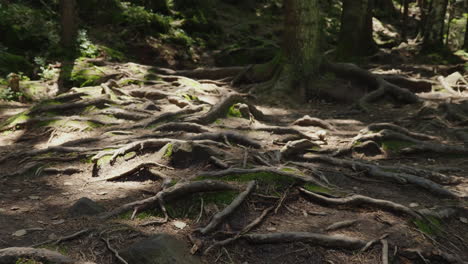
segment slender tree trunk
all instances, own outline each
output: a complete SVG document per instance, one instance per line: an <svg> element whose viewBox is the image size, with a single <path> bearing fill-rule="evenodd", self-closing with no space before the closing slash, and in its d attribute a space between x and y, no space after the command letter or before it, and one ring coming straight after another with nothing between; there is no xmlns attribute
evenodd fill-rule
<svg viewBox="0 0 468 264"><path fill-rule="evenodd" d="M285 90L295 89L293 92L301 98L305 98L306 92L309 88L311 76L318 71L321 63L320 41L321 37L321 22L319 0L284 0L285 20L284 38L282 45L283 62L282 69L275 87Z"/></svg>
<svg viewBox="0 0 468 264"><path fill-rule="evenodd" d="M428 5L427 0L418 0L418 4L420 11L420 19L418 27L418 36L424 36L425 32L426 16L427 18L428 9L427 11Z"/></svg>
<svg viewBox="0 0 468 264"><path fill-rule="evenodd" d="M468 18L467 16L466 21L467 21L465 27L465 31L464 40L463 49L466 51L468 51ZM468 0L465 0L464 5L465 5L464 9L465 7L465 13L468 13Z"/></svg>
<svg viewBox="0 0 468 264"><path fill-rule="evenodd" d="M454 3L450 0L448 2L447 12L448 12L447 28L446 32L445 45L448 46L449 42L450 34L451 24L453 17L454 13L454 9L453 5Z"/></svg>
<svg viewBox="0 0 468 264"><path fill-rule="evenodd" d="M405 42L406 42L408 37L408 33L409 9L409 0L404 0L403 15L403 22L402 37L402 41Z"/></svg>
<svg viewBox="0 0 468 264"><path fill-rule="evenodd" d="M341 26L338 46L337 51L337 57L341 60L351 60L354 58L372 53L375 49L375 43L372 35L373 31L372 26L373 9L372 0L343 0L343 9L341 21Z"/></svg>
<svg viewBox="0 0 468 264"><path fill-rule="evenodd" d="M74 47L76 38L77 31L76 12L76 0L60 0L61 28L61 38L62 44L65 49L69 49Z"/></svg>
<svg viewBox="0 0 468 264"><path fill-rule="evenodd" d="M423 50L426 51L438 50L443 47L443 43L444 25L446 12L447 10L448 0L432 0L432 7L426 21L426 25L423 44Z"/></svg>

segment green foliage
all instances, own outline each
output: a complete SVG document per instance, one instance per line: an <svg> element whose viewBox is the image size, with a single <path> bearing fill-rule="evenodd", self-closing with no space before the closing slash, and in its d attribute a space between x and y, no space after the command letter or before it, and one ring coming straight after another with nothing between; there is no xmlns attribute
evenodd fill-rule
<svg viewBox="0 0 468 264"><path fill-rule="evenodd" d="M153 12L149 10L142 6L135 5L129 2L121 2L123 10L121 14L121 18L123 22L129 26L148 32L156 32L167 33L170 28L170 21L169 17Z"/></svg>
<svg viewBox="0 0 468 264"><path fill-rule="evenodd" d="M229 109L227 115L229 117L233 117L242 118L242 114L238 108L234 105L232 105Z"/></svg>
<svg viewBox="0 0 468 264"><path fill-rule="evenodd" d="M413 222L419 230L420 230L424 233L430 235L436 235L436 236L440 234L442 226L440 220L434 217L430 216L423 219L417 219L413 220Z"/></svg>
<svg viewBox="0 0 468 264"><path fill-rule="evenodd" d="M42 262L40 262L33 259L25 258L20 258L14 263L17 264L45 264Z"/></svg>
<svg viewBox="0 0 468 264"><path fill-rule="evenodd" d="M4 89L0 89L0 100L13 101L18 101L21 96L23 96L23 93L21 92L16 92L12 91L10 87L8 87Z"/></svg>
<svg viewBox="0 0 468 264"><path fill-rule="evenodd" d="M27 60L25 57L17 55L4 51L0 51L0 75L5 75L11 72L30 71L32 70L32 66ZM0 28L0 32L1 34L1 30Z"/></svg>
<svg viewBox="0 0 468 264"><path fill-rule="evenodd" d="M77 39L77 43L79 48L79 51L82 57L93 58L97 57L98 53L99 55L99 50L98 46L94 45L89 38L86 30L80 30L78 33Z"/></svg>

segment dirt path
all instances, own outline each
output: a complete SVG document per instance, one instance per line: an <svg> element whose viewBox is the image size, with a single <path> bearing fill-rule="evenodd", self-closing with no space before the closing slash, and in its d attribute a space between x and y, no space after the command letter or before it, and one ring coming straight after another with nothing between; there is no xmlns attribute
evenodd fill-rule
<svg viewBox="0 0 468 264"><path fill-rule="evenodd" d="M369 114L349 110L350 105L318 101L295 108L267 106L236 93L227 82L189 79L185 77L161 74L158 81L124 79L109 81L99 86L74 89L69 97L45 101L24 112L14 110L1 113L3 120L0 153L0 247L31 246L91 228L90 232L56 245L49 242L44 245L73 258L101 263L119 263L98 236L108 234L114 248L120 249L150 234L168 232L188 241L188 234L199 244L198 255L210 248L202 258L207 263L382 263L382 243L389 243L389 257L396 263L454 263L468 260L468 219L466 197L468 193L468 150L463 143L467 131L468 99L428 100L420 104L399 105L383 102L372 105ZM95 216L84 218L71 217L67 210L80 198L88 197L111 211L127 203L154 197L159 193L165 200L168 220L160 209L162 199L124 208L111 217ZM256 185L234 211L223 211L252 181ZM226 213L214 230L200 233L197 229L207 227L216 213ZM229 184L234 190L213 191L221 186L195 187L203 180L211 180L218 184ZM236 237L232 243L211 248L215 242ZM364 252L358 252L366 243L378 239ZM245 227L256 220L258 224L246 232Z"/></svg>

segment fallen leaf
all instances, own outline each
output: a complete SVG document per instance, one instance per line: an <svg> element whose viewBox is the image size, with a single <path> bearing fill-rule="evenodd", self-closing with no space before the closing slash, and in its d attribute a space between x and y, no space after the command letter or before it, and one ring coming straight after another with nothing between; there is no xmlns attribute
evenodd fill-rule
<svg viewBox="0 0 468 264"><path fill-rule="evenodd" d="M23 236L27 234L27 230L23 229L19 230L18 230L11 235L18 237L19 237Z"/></svg>
<svg viewBox="0 0 468 264"><path fill-rule="evenodd" d="M181 221L174 221L173 224L174 226L180 229L184 229L187 225L187 224Z"/></svg>

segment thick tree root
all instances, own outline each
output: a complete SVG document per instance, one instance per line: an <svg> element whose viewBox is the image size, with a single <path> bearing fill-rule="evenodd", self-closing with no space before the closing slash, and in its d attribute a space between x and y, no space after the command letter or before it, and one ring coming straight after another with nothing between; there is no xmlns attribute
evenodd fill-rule
<svg viewBox="0 0 468 264"><path fill-rule="evenodd" d="M440 185L430 180L406 173L399 173L395 172L387 171L380 167L376 165L369 164L357 161L352 161L340 159L319 155L308 155L303 157L303 158L309 162L315 162L326 163L342 167L346 167L355 170L362 171L366 171L368 175L373 177L380 178L389 179L401 183L410 183L418 186L438 195L455 198L459 198L459 195L454 193L451 191L444 188Z"/></svg>
<svg viewBox="0 0 468 264"><path fill-rule="evenodd" d="M231 203L231 204L221 211L213 216L213 217L209 224L203 228L200 229L200 233L204 235L210 233L216 229L221 223L239 208L239 207L247 198L253 191L256 185L256 181L252 181L248 183L246 190L238 195Z"/></svg>
<svg viewBox="0 0 468 264"><path fill-rule="evenodd" d="M420 99L415 94L408 90L395 85L387 81L380 76L376 75L364 70L353 64L343 63L334 63L336 64L326 63L322 66L328 71L332 72L341 77L366 83L373 91L360 99L359 103L360 109L367 111L368 109L368 104L376 101L386 95L390 96L400 103L412 104L420 102Z"/></svg>
<svg viewBox="0 0 468 264"><path fill-rule="evenodd" d="M356 250L361 248L366 245L366 241L350 237L339 235L327 235L315 233L303 232L289 232L285 233L278 233L256 234L248 234L241 236L251 243L258 244L288 243L301 242L310 243L319 246L330 248L335 248L352 250Z"/></svg>
<svg viewBox="0 0 468 264"><path fill-rule="evenodd" d="M94 99L78 101L76 102L61 104L57 104L39 105L31 109L30 113L31 115L43 113L53 111L63 112L72 109L80 109L84 108L88 106L98 106L106 104L110 104L114 102L108 98L111 98L108 96L103 96Z"/></svg>
<svg viewBox="0 0 468 264"><path fill-rule="evenodd" d="M409 216L413 217L417 219L421 219L421 215L409 208L403 205L386 200L376 199L370 197L359 195L353 195L348 197L342 198L331 198L327 197L308 191L303 188L299 188L300 191L305 194L308 198L312 199L317 202L329 205L363 206L370 206L378 208L387 211L400 213Z"/></svg>
<svg viewBox="0 0 468 264"><path fill-rule="evenodd" d="M414 93L431 92L432 90L433 82L432 82L428 80L422 80L409 77L407 77L399 75L391 75L387 74L383 75L375 74L382 78L386 81L400 87L403 87L409 90Z"/></svg>
<svg viewBox="0 0 468 264"><path fill-rule="evenodd" d="M93 153L101 149L95 148L89 147L91 148L81 147L72 147L56 146L52 146L47 148L28 151L22 152L18 152L12 153L3 157L4 158L0 158L0 164L10 159L20 158L19 157L23 158L23 161L30 157L49 153L58 153L62 154L73 153Z"/></svg>
<svg viewBox="0 0 468 264"><path fill-rule="evenodd" d="M330 123L321 119L317 118L313 118L307 115L293 122L293 125L302 126L313 126L318 127L329 130L335 130L335 127Z"/></svg>
<svg viewBox="0 0 468 264"><path fill-rule="evenodd" d="M156 195L146 199L133 202L123 205L109 212L104 213L98 216L98 218L103 219L108 219L117 215L124 213L133 209L136 207L141 208L145 208L155 204L159 204L162 208L165 201L169 201L180 197L195 193L202 192L226 191L231 190L235 190L235 187L224 182L208 180L200 181L178 183L173 186L163 190L156 194ZM162 209L166 215L165 209Z"/></svg>
<svg viewBox="0 0 468 264"><path fill-rule="evenodd" d="M435 140L438 138L429 135L418 133L412 132L407 129L397 125L390 123L373 123L366 128L360 131L361 134L365 134L369 132L376 132L387 129L387 130L391 130L396 132L416 139L423 140Z"/></svg>
<svg viewBox="0 0 468 264"><path fill-rule="evenodd" d="M156 167L160 167L168 169L172 169L156 162L143 162L136 165L121 173L116 174L114 175L106 176L105 175L103 180L108 181L114 181L129 177L137 173L142 170L148 169ZM153 175L158 177L162 179L166 184L166 182L170 182L172 180L170 178L159 173L156 176L152 173ZM149 170L151 174L151 172L153 170Z"/></svg>
<svg viewBox="0 0 468 264"><path fill-rule="evenodd" d="M262 145L260 143L253 140L241 134L233 132L228 132L212 133L207 132L191 137L190 136L190 140L211 140L220 142L233 143L248 147L257 148L261 148Z"/></svg>
<svg viewBox="0 0 468 264"><path fill-rule="evenodd" d="M370 134L364 134L357 137L353 142L362 142L372 140L370 141L380 142L380 143L386 140L396 140L400 141L409 142L412 146L405 147L398 151L399 153L406 154L411 154L415 153L428 152L444 154L468 154L468 148L461 146L441 144L418 140L412 137L393 131L393 130L384 129L379 132Z"/></svg>
<svg viewBox="0 0 468 264"><path fill-rule="evenodd" d="M221 178L225 176L230 176L248 174L269 173L287 177L298 180L302 182L308 182L316 184L323 187L328 187L311 176L301 174L297 174L280 170L274 168L268 167L257 167L259 168L248 169L234 168L218 171L201 172L199 175L195 176L195 178L202 177L217 178Z"/></svg>
<svg viewBox="0 0 468 264"><path fill-rule="evenodd" d="M204 133L209 132L212 130L208 127L206 127L195 123L185 122L172 122L164 124L158 126L153 130L156 131L181 131L191 133Z"/></svg>
<svg viewBox="0 0 468 264"><path fill-rule="evenodd" d="M21 247L12 247L10 248L0 249L0 264L7 264L18 263L17 261L21 258L28 258L43 262L60 264L64 263L77 264L93 264L90 262L83 262L74 260L68 257L56 252L46 249L41 249Z"/></svg>
<svg viewBox="0 0 468 264"><path fill-rule="evenodd" d="M217 104L211 108L208 112L197 118L193 122L206 125L214 122L219 118L225 117L228 112L229 108L233 105L237 103L243 103L248 105L251 114L258 120L266 120L266 116L262 112L252 105L248 104L244 98L239 94L235 93L231 93L225 97Z"/></svg>
<svg viewBox="0 0 468 264"><path fill-rule="evenodd" d="M318 145L311 141L306 139L300 139L302 140L290 141L280 150L282 157L286 157L284 158L290 157L296 155L302 154L308 150L318 146Z"/></svg>

